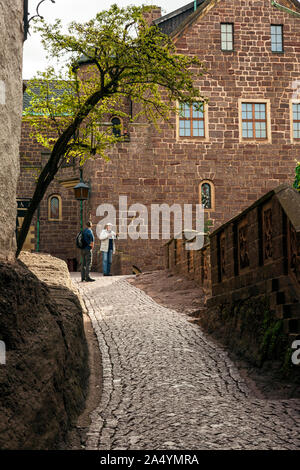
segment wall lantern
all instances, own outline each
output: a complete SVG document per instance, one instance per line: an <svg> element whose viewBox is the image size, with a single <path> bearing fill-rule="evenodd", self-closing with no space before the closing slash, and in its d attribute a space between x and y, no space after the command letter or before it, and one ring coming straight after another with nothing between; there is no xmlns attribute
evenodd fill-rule
<svg viewBox="0 0 300 470"><path fill-rule="evenodd" d="M82 175L83 171L84 170L80 169L80 182L73 188L74 190L74 194L76 199L80 201L80 220L81 230L83 230L83 201L88 199L90 194L90 185L85 183L84 183Z"/></svg>
<svg viewBox="0 0 300 470"><path fill-rule="evenodd" d="M44 18L39 14L39 8L42 3L47 0L41 0L38 4L36 8L36 14L33 16L29 18L30 13L28 11L28 1L30 0L23 0L23 10L24 16L23 14L24 28L24 42L27 39L29 31L29 24L31 20L37 17L38 17L42 19ZM49 0L53 3L55 3L55 0Z"/></svg>
<svg viewBox="0 0 300 470"><path fill-rule="evenodd" d="M83 182L79 182L74 188L74 190L75 198L80 201L87 200L89 195L89 186Z"/></svg>

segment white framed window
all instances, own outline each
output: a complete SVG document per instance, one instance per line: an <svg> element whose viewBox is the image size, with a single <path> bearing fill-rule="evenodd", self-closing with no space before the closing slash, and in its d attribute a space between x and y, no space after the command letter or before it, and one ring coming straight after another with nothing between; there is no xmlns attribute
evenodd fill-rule
<svg viewBox="0 0 300 470"><path fill-rule="evenodd" d="M203 102L199 110L199 102L195 102L191 105L184 103L178 103L179 113L177 119L177 138L181 140L183 139L198 140L208 140L208 127L207 104Z"/></svg>
<svg viewBox="0 0 300 470"><path fill-rule="evenodd" d="M290 103L290 111L291 131L291 141L295 143L300 143L300 100L292 100Z"/></svg>
<svg viewBox="0 0 300 470"><path fill-rule="evenodd" d="M271 25L271 51L274 52L283 52L283 25Z"/></svg>
<svg viewBox="0 0 300 470"><path fill-rule="evenodd" d="M255 100L239 99L239 116L240 138L240 142L258 143L256 142L265 143L270 143L271 141L270 109L270 101L268 100L259 99Z"/></svg>
<svg viewBox="0 0 300 470"><path fill-rule="evenodd" d="M204 106L202 110L197 110L195 104L191 105L183 103L180 103L179 128L179 137L205 137L204 114Z"/></svg>
<svg viewBox="0 0 300 470"><path fill-rule="evenodd" d="M221 50L226 51L233 51L234 45L234 28L233 23L221 23Z"/></svg>

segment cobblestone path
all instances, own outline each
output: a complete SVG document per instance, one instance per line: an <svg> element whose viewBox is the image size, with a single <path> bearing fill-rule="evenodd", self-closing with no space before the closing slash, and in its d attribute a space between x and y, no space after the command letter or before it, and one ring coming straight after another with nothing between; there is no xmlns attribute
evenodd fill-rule
<svg viewBox="0 0 300 470"><path fill-rule="evenodd" d="M98 339L103 361L103 393L99 407L92 413L92 423L89 430L87 445L89 449L109 450L113 449L157 450L248 449L300 449L300 400L264 400L253 397L226 353L204 334L198 326L190 323L185 315L159 305L143 292L126 281L126 276L100 277L93 283L79 283L79 278L74 275L74 279L82 294Z"/></svg>

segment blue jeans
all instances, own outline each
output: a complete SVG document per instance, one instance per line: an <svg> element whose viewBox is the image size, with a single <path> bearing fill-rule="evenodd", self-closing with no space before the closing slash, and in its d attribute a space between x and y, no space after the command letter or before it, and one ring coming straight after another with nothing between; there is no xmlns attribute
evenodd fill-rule
<svg viewBox="0 0 300 470"><path fill-rule="evenodd" d="M113 252L114 251L110 250L107 252L102 251L102 258L103 274L107 274L106 275L110 273L110 269L112 262L112 256Z"/></svg>

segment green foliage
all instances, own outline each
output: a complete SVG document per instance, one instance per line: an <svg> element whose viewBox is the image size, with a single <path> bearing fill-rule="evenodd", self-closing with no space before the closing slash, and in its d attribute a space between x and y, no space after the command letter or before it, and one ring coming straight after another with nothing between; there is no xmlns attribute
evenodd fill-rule
<svg viewBox="0 0 300 470"><path fill-rule="evenodd" d="M287 348L285 354L284 360L282 364L281 371L283 375L287 377L290 376L293 370L292 357L293 351L291 348Z"/></svg>
<svg viewBox="0 0 300 470"><path fill-rule="evenodd" d="M267 358L272 358L284 340L283 334L283 323L282 319L277 319L270 316L268 311L266 310L262 329L263 337L261 344L261 357L262 361Z"/></svg>
<svg viewBox="0 0 300 470"><path fill-rule="evenodd" d="M204 222L204 231L205 235L209 235L210 231L213 226L213 221L210 219L205 219Z"/></svg>
<svg viewBox="0 0 300 470"><path fill-rule="evenodd" d="M257 365L261 366L267 360L280 360L283 368L286 361L286 357L288 346L287 337L283 332L283 320L276 317L269 305L269 300L267 296L259 297L254 297L243 300L237 301L232 305L223 305L220 310L219 315L219 320L225 329L228 341L231 347L236 350Z"/></svg>
<svg viewBox="0 0 300 470"><path fill-rule="evenodd" d="M123 9L114 4L109 10L98 13L95 18L85 23L71 22L65 35L62 31L62 25L60 19L51 25L40 19L35 29L41 34L43 44L49 57L58 61L58 67L50 67L28 83L28 92L31 97L31 104L23 117L32 124L33 134L38 142L52 151L59 138L70 128L77 133L69 132L67 144L63 157L79 157L82 165L87 158L98 156L106 158L106 150L113 144L121 140L114 135L107 123L110 116L119 116L128 122L132 117L124 111L124 101L129 98L138 106L139 111L134 115L134 121L142 116L158 126L159 120L168 120L174 112L178 112L176 102L185 102L190 104L199 99L199 110L203 106L201 93L193 84L199 75L203 74L203 66L197 57L188 56L177 54L172 40L155 26L148 26L142 14L151 7L139 7L131 6ZM87 61L84 69L78 65L84 55Z"/></svg>
<svg viewBox="0 0 300 470"><path fill-rule="evenodd" d="M298 162L295 170L295 180L293 186L293 187L299 191L300 191L300 162Z"/></svg>

